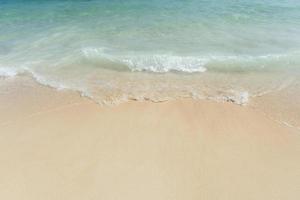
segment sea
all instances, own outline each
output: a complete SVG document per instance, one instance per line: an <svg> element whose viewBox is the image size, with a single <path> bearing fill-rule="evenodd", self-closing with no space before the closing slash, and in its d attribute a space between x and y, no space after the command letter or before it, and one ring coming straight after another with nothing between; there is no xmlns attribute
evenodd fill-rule
<svg viewBox="0 0 300 200"><path fill-rule="evenodd" d="M0 0L0 77L11 78L18 76L30 76L38 83L61 90L71 90L76 91L100 104L114 105L131 100L158 102L184 98L202 99L247 105L256 98L274 94L287 94L286 99L300 105L300 0Z"/></svg>

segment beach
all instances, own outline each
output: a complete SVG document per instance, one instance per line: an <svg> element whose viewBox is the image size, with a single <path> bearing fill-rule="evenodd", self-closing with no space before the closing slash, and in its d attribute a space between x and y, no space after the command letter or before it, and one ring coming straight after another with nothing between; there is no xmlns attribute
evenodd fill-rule
<svg viewBox="0 0 300 200"><path fill-rule="evenodd" d="M76 92L66 90L60 91L37 84L32 78L20 76L13 79L1 79L0 108L1 129L0 150L0 198L9 200L64 199L214 199L299 199L300 171L299 167L300 139L299 130L274 121L262 113L250 107L237 105L232 103L185 99L156 103L149 101L131 101L115 106L102 106Z"/></svg>
<svg viewBox="0 0 300 200"><path fill-rule="evenodd" d="M74 1L50 0L0 0L0 200L214 200L300 200L300 13L300 0L240 0L236 1L220 0L150 0L78 0Z"/></svg>

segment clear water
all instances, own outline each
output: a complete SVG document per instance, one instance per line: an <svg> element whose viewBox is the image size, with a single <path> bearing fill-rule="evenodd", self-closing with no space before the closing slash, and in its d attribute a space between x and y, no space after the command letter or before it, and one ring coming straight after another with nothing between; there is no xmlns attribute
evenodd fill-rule
<svg viewBox="0 0 300 200"><path fill-rule="evenodd" d="M173 98L190 96L196 98L229 99L243 104L250 97L268 91L275 90L298 80L300 68L300 0L191 0L187 1L179 0L34 0L0 0L0 76L13 76L20 73L31 74L38 82L58 88L66 88L79 91L99 102L118 102L129 99L149 99L157 101Z"/></svg>

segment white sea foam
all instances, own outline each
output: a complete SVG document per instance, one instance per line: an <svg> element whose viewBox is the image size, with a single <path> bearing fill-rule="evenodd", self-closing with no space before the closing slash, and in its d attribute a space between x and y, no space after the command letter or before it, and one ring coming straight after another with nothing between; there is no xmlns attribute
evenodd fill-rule
<svg viewBox="0 0 300 200"><path fill-rule="evenodd" d="M13 78L17 76L22 74L29 75L37 82L40 84L57 89L58 90L71 89L73 88L67 87L67 86L63 84L45 77L35 72L31 69L24 66L22 67L18 68L20 69L13 67L0 67L0 76L7 78Z"/></svg>
<svg viewBox="0 0 300 200"><path fill-rule="evenodd" d="M18 72L19 70L15 68L7 67L1 67L0 65L0 76L5 77L12 77L16 76L19 72Z"/></svg>
<svg viewBox="0 0 300 200"><path fill-rule="evenodd" d="M226 95L222 97L225 101L232 102L239 105L247 105L247 104L249 101L249 92L245 91L241 92L233 91L234 95L226 96Z"/></svg>
<svg viewBox="0 0 300 200"><path fill-rule="evenodd" d="M128 69L132 71L145 71L161 73L173 71L184 72L189 73L211 71L217 70L220 71L233 71L237 70L250 71L267 68L274 68L278 65L280 67L288 65L292 61L292 63L300 63L300 59L297 59L299 52L289 52L285 54L248 55L215 55L211 54L203 55L197 55L189 56L177 55L170 53L151 54L147 53L144 54L133 52L127 54L117 53L114 50L103 47L104 48L92 48L88 47L81 50L84 57L89 60L108 61L121 66L127 66Z"/></svg>
<svg viewBox="0 0 300 200"><path fill-rule="evenodd" d="M104 59L109 60L117 63L124 64L132 71L146 71L162 73L162 72L177 71L192 73L193 72L204 72L207 70L204 66L208 60L204 58L199 57L185 56L181 56L165 54L141 55L117 55L105 53L106 48L86 48L82 50L84 56L89 59Z"/></svg>
<svg viewBox="0 0 300 200"><path fill-rule="evenodd" d="M207 69L203 66L208 62L206 61L208 60L195 57L169 56L171 55L153 55L149 56L138 56L121 58L122 62L129 66L129 68L133 71L143 71L160 72L179 71L191 73L194 72L205 72L206 70Z"/></svg>
<svg viewBox="0 0 300 200"><path fill-rule="evenodd" d="M74 88L69 87L66 85L57 81L53 80L49 79L51 78L42 77L44 76L37 74L39 73L33 72L32 71L28 73L39 83L46 86L57 89L58 90L67 90L65 89L72 90L76 90L78 89Z"/></svg>

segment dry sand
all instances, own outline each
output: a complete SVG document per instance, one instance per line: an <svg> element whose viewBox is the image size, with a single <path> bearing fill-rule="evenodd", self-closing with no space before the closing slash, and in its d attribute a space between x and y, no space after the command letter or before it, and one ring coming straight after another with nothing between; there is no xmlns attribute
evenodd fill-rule
<svg viewBox="0 0 300 200"><path fill-rule="evenodd" d="M162 103L142 102L129 102L113 107L102 107L88 99L80 97L76 92L60 91L40 86L25 78L19 78L19 80L1 79L0 84L0 199L7 200L148 200L248 200L296 200L300 199L300 134L298 130L273 121L265 115L246 106L239 106L229 103L219 103L206 101L182 100L170 101Z"/></svg>

